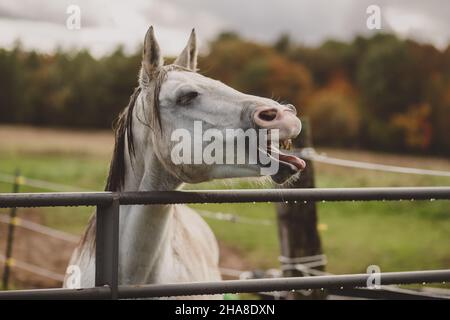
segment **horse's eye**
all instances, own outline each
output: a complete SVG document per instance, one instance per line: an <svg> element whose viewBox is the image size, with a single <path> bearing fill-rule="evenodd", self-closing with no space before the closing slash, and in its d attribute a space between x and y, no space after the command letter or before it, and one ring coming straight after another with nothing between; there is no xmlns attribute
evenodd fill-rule
<svg viewBox="0 0 450 320"><path fill-rule="evenodd" d="M193 100L199 95L199 93L195 91L193 91L180 95L177 100L177 104L186 105L188 104Z"/></svg>

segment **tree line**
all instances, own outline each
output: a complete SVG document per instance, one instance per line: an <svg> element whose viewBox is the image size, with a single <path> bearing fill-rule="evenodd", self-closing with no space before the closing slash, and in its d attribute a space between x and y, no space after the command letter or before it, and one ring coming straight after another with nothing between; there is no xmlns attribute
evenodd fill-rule
<svg viewBox="0 0 450 320"><path fill-rule="evenodd" d="M272 45L256 43L241 38L238 34L227 32L220 35L210 43L208 53L199 57L199 67L202 74L219 80L241 91L295 104L301 117L308 117L312 125L315 144L344 147L355 147L403 152L450 154L450 46L443 50L438 50L434 46L401 39L391 34L379 34L369 37L357 37L350 42L330 40L316 47L309 47L291 41L288 35L283 35ZM86 50L66 52L60 49L51 54L23 50L19 44L12 49L0 49L0 123L83 128L109 128L120 111L127 103L133 89L137 84L137 76L141 59L141 50L128 56L120 46L110 54L96 59Z"/></svg>

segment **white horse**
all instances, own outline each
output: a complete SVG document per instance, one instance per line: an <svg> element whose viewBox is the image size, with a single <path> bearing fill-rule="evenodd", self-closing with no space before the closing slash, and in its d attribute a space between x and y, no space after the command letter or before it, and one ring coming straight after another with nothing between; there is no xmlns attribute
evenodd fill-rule
<svg viewBox="0 0 450 320"><path fill-rule="evenodd" d="M233 89L220 82L196 73L197 59L196 37L193 29L186 47L172 65L165 66L151 26L145 36L142 66L139 79L139 86L131 97L129 104L121 114L117 122L115 147L106 188L110 191L139 191L172 190L180 188L183 183L195 183L219 178L250 177L261 176L261 167L255 164L227 165L186 164L176 165L171 160L170 151L174 144L170 137L174 129L184 128L192 132L194 120L200 120L206 128L214 128L222 132L230 128L253 128L278 129L281 143L298 135L301 130L301 124L292 105L282 105L270 99L244 94ZM221 279L218 264L219 255L217 242L210 228L194 210L184 205L131 205L121 207L119 228L119 284L177 283L199 281L216 281ZM73 253L70 264L78 266L81 271L81 287L93 287L95 282L95 214L90 222L80 243ZM273 152L279 152L279 172L271 177L277 182L283 182L303 169L305 165L304 161L296 157L286 155L273 148ZM65 287L69 286L66 275Z"/></svg>

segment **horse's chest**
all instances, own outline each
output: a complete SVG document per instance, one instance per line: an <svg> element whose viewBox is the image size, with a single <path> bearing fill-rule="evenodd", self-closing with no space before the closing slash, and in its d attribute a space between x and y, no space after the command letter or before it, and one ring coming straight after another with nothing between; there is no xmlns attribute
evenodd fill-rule
<svg viewBox="0 0 450 320"><path fill-rule="evenodd" d="M209 227L195 212L188 211L177 214L177 219L173 226L173 232L170 241L170 245L165 248L158 270L158 282L176 282L199 281L211 281L220 279L218 264L218 250L216 240Z"/></svg>

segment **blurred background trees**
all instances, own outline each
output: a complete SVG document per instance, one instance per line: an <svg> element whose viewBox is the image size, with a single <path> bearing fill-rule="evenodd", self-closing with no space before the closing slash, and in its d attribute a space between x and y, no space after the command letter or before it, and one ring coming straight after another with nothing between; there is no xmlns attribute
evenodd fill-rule
<svg viewBox="0 0 450 320"><path fill-rule="evenodd" d="M283 34L272 46L251 42L241 38L236 33L223 33L210 43L208 54L200 57L199 66L202 74L219 80L243 92L264 96L295 105L301 117L309 117L312 123L315 144L344 147L357 147L405 152L445 154L450 155L450 47L441 52L431 45L420 44L410 40L401 40L390 34L378 34L369 38L357 37L352 42L328 41L317 47L307 47L292 42L287 34ZM127 56L120 47L110 54L98 59L92 57L88 51L66 52L58 50L53 54L24 51L18 43L12 50L0 49L0 123L87 128L108 128L121 109L126 105L133 88L137 85L137 75L140 64L141 51Z"/></svg>

